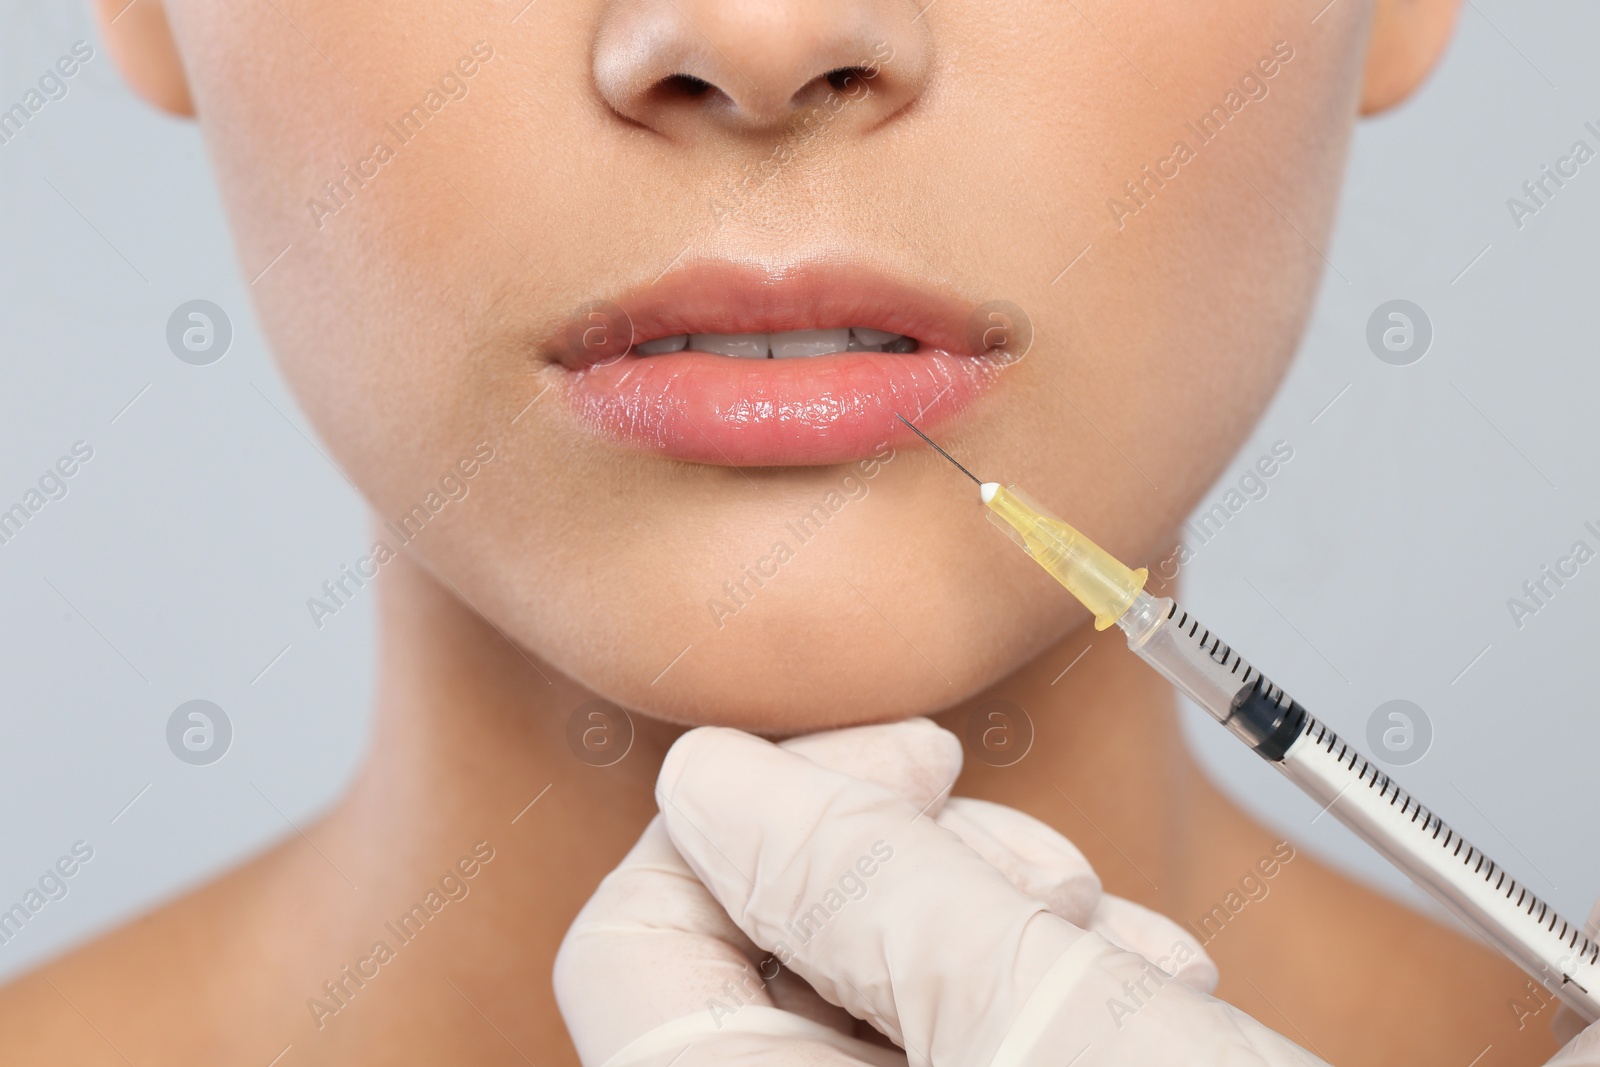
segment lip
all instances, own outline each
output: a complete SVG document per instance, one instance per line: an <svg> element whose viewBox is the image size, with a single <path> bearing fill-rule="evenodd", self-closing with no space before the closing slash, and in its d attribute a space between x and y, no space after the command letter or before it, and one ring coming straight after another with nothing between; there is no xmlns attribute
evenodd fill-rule
<svg viewBox="0 0 1600 1067"><path fill-rule="evenodd" d="M544 358L562 368L562 391L579 422L591 432L631 447L696 463L732 466L826 465L860 458L916 439L895 416L900 412L929 431L960 413L995 382L1004 360L968 339L976 302L858 264L823 263L768 270L720 260L682 266L652 283L585 306L569 325L543 345ZM674 334L775 332L842 326L868 327L917 338L919 349L909 354L854 352L786 359L746 359L692 351L640 357L631 346Z"/></svg>

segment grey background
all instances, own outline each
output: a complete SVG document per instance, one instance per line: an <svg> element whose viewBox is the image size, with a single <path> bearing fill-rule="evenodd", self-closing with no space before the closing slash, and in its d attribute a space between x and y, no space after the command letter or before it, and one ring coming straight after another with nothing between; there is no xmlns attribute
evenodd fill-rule
<svg viewBox="0 0 1600 1067"><path fill-rule="evenodd" d="M21 970L226 868L312 817L348 780L365 742L374 640L370 597L313 630L303 601L363 548L363 506L313 447L263 348L194 128L153 114L124 91L78 4L0 3L0 106L9 106L79 37L95 43L97 55L0 155L0 509L10 506L79 439L95 456L0 554L0 906L10 905L80 838L96 855L0 954L0 977ZM1600 12L1575 0L1531 6L1484 0L1468 4L1445 66L1412 104L1360 128L1325 283L1301 354L1280 397L1211 500L1280 439L1295 456L1184 570L1185 602L1340 732L1363 744L1370 711L1391 698L1415 701L1433 722L1432 749L1398 777L1419 796L1567 913L1582 916L1600 891L1594 699L1600 561L1588 566L1519 632L1504 602L1581 535L1584 520L1600 520L1592 252L1600 224L1600 160L1593 162L1518 232L1504 201L1570 146L1600 114L1600 75L1592 56ZM1203 760L1241 801L1303 845L1411 899L1409 885L1197 712L1186 723ZM231 352L210 367L180 363L164 343L170 311L199 297L228 309L235 329ZM1369 313L1394 297L1421 304L1435 327L1431 352L1412 367L1380 363L1364 341ZM166 748L167 717L193 698L223 706L234 728L232 750L208 767L182 763Z"/></svg>

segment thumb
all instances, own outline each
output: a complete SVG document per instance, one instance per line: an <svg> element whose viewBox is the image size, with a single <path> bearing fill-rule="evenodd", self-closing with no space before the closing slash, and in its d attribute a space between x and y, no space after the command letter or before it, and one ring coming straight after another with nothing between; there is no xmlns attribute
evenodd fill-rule
<svg viewBox="0 0 1600 1067"><path fill-rule="evenodd" d="M1025 894L1046 903L1054 913L1079 926L1087 926L1101 896L1101 885L1089 862L1072 843L1044 823L1011 808L971 798L951 798L949 793L962 767L962 747L955 735L923 717L891 723L854 727L798 737L780 743L780 748L802 754L824 768L885 786L964 841ZM1112 940L1132 949L1137 947L1113 936Z"/></svg>
<svg viewBox="0 0 1600 1067"><path fill-rule="evenodd" d="M852 727L799 736L780 742L780 748L801 754L822 767L882 785L931 816L938 814L961 770L964 756L959 739L927 718L917 717L896 722Z"/></svg>

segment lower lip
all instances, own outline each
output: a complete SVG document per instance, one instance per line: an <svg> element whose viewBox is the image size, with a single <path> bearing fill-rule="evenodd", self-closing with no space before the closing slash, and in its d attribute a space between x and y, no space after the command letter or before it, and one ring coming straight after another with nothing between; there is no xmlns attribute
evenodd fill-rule
<svg viewBox="0 0 1600 1067"><path fill-rule="evenodd" d="M900 414L929 429L964 409L996 376L992 362L931 350L905 354L849 353L787 359L746 359L693 352L641 357L633 355L572 371L568 396L582 421L599 434L638 448L697 463L734 466L826 465L860 458L914 437L895 415Z"/></svg>

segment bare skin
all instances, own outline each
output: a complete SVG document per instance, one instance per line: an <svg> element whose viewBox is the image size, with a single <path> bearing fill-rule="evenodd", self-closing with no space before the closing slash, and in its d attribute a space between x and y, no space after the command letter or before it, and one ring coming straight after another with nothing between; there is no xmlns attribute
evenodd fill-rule
<svg viewBox="0 0 1600 1067"><path fill-rule="evenodd" d="M551 960L565 928L600 878L621 858L653 813L653 776L677 729L639 718L633 750L613 767L595 768L575 760L565 744L563 714L587 696L547 669L549 685L523 656L418 569L402 562L384 581L384 681L368 768L334 811L250 864L15 983L0 995L0 1025L18 1062L80 1065L266 1063L290 1045L281 1065L380 1063L576 1064L549 987ZM1508 1001L1527 1000L1521 974L1483 948L1361 887L1300 851L1270 880L1270 895L1247 906L1206 944L1223 973L1219 994L1335 1064L1464 1065L1492 1044L1479 1064L1537 1064L1553 1053L1548 1007L1519 1031ZM1049 683L1093 636L1078 632L989 693L1030 709L1038 732L1030 754L1010 768L970 760L957 792L1010 804L1048 821L1077 843L1113 891L1190 923L1208 913L1281 840L1226 800L1195 764L1176 730L1172 696L1132 655L1101 641L1054 687ZM387 928L481 840L495 854L412 943L401 945ZM396 946L395 958L319 1027L307 1002L381 938ZM964 729L965 708L940 716L946 727Z"/></svg>
<svg viewBox="0 0 1600 1067"><path fill-rule="evenodd" d="M1002 770L971 761L959 791L1017 806L1057 826L1087 854L1109 889L1190 924L1211 913L1279 842L1208 783L1182 745L1169 692L1146 670L1103 642L1052 686L1088 640L1084 615L988 532L939 459L907 449L734 624L710 633L704 597L841 477L840 467L741 469L642 455L586 431L558 400L568 371L537 354L581 302L647 281L685 256L768 266L858 261L981 299L998 293L1028 308L1042 341L943 438L962 455L1075 504L1069 517L1126 559L1155 560L1267 403L1294 349L1323 265L1312 247L1330 228L1348 136L1358 113L1394 105L1417 87L1448 38L1455 0L1341 0L1317 17L1268 0L1221 0L1203 9L1160 2L991 4L897 0L542 0L519 14L489 2L220 5L188 0L98 0L106 43L133 88L158 107L199 117L243 264L277 263L251 290L282 370L328 450L382 517L402 513L482 439L495 450L466 495L381 572L381 676L373 745L356 784L332 811L257 860L0 990L0 1032L17 1062L177 1064L575 1063L549 988L552 956L572 916L647 824L660 756L684 725L711 722L776 734L937 712L959 733L974 705L999 696L1030 710L1039 735L1025 760ZM1520 1029L1512 1002L1533 1006L1519 974L1475 943L1409 913L1300 853L1207 944L1224 973L1220 994L1337 1064L1539 1064L1554 1050L1547 1007ZM881 38L895 49L867 102L847 112L730 220L709 214L706 194L782 143L801 98ZM1173 137L1249 75L1250 109L1132 219L1107 214L1108 195L1170 151ZM445 76L457 91L393 162L330 210L318 195ZM634 748L614 767L587 766L567 748L567 716L597 695L634 709ZM691 54L716 90L651 110L650 78L674 72L661 43ZM1151 492L1109 447L1155 409L1164 417L1134 458L1155 475ZM624 540L602 532L624 510L654 535ZM435 891L415 938L390 928ZM632 38L650 13L663 34ZM1095 251L1057 285L1086 243Z"/></svg>

